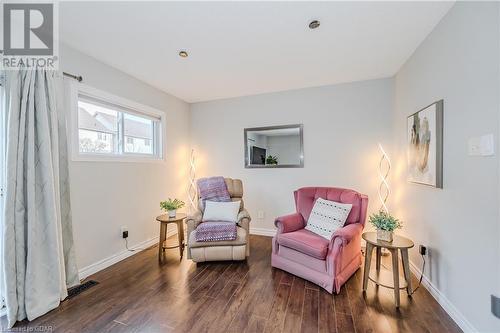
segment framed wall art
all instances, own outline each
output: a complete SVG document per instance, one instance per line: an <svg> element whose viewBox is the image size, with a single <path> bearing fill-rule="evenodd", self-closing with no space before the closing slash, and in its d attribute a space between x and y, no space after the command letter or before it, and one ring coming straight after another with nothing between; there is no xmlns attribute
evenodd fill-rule
<svg viewBox="0 0 500 333"><path fill-rule="evenodd" d="M443 99L430 105L411 115L407 119L408 162L408 180L411 182L431 186L437 188L443 188Z"/></svg>

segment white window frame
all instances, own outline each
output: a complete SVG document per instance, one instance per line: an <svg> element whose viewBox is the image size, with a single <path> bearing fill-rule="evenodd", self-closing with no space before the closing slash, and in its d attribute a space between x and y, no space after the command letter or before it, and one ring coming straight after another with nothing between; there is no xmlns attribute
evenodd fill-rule
<svg viewBox="0 0 500 333"><path fill-rule="evenodd" d="M165 162L166 150L166 117L165 113L157 109L106 92L77 82L71 82L69 85L70 117L71 127L70 140L72 161L109 162ZM153 145L157 151L154 155L138 153L126 153L120 150L118 154L110 153L82 153L79 149L78 107L79 95L108 104L117 108L119 112L123 112L134 115L154 118L159 120L158 126L154 127L153 140L157 140ZM123 130L117 139L123 141ZM119 122L120 127L123 122Z"/></svg>

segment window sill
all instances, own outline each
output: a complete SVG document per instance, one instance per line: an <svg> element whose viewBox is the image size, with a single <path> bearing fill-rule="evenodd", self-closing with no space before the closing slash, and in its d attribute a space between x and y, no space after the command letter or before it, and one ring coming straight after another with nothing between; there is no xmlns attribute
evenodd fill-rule
<svg viewBox="0 0 500 333"><path fill-rule="evenodd" d="M166 163L165 158L148 157L140 156L129 156L131 155L123 156L106 156L93 154L83 155L79 154L71 157L73 162L109 162L142 163Z"/></svg>

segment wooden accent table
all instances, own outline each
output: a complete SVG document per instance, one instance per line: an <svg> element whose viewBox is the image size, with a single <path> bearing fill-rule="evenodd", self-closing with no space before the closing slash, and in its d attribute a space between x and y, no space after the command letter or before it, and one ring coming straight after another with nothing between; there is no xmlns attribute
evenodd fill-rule
<svg viewBox="0 0 500 333"><path fill-rule="evenodd" d="M368 279L379 285L387 288L394 289L394 294L396 307L400 307L400 289L406 289L409 296L411 295L412 291L409 263L408 249L413 247L414 243L409 239L398 235L394 235L392 243L377 239L377 232L364 232L361 237L366 241L366 250L364 270L363 281L363 293L367 288ZM381 252L382 248L388 249L392 256L392 280L389 271L380 269L381 262ZM401 251L404 275L406 281L399 281L398 250ZM370 271L372 253L374 248L376 248L376 267L375 271Z"/></svg>
<svg viewBox="0 0 500 333"><path fill-rule="evenodd" d="M180 257L182 259L184 247L184 235L183 226L184 220L188 215L181 213L177 213L176 217L171 218L166 214L161 215L156 218L157 221L160 222L160 226L159 249L158 258L161 262L162 258L163 252L167 249L179 248ZM178 244L174 246L165 246L164 243L166 242L167 226L172 223L175 223L177 226L178 240Z"/></svg>

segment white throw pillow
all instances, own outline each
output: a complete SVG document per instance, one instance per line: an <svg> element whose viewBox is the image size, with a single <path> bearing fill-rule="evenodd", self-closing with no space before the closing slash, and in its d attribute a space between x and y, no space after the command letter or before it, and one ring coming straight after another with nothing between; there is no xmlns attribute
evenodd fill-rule
<svg viewBox="0 0 500 333"><path fill-rule="evenodd" d="M319 198L315 202L305 229L317 234L320 236L330 240L334 232L339 228L343 227L352 208L352 204L344 204Z"/></svg>
<svg viewBox="0 0 500 333"><path fill-rule="evenodd" d="M205 207L203 215L203 221L219 221L232 222L237 223L237 217L239 212L240 206L240 201L229 202L225 202L205 201Z"/></svg>

